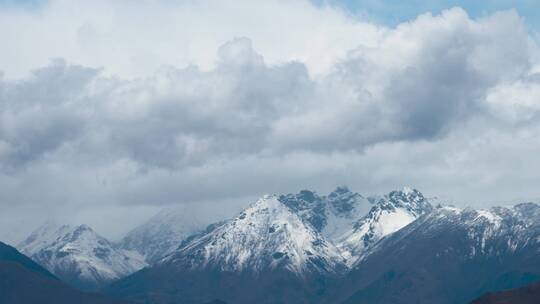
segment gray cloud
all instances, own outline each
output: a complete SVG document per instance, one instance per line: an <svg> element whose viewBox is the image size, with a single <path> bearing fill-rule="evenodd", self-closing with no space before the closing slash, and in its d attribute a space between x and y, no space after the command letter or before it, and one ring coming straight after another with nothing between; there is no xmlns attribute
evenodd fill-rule
<svg viewBox="0 0 540 304"><path fill-rule="evenodd" d="M23 81L17 82L3 82L0 88L0 142L3 146L0 150L1 167L8 170L13 168L41 158L47 154L52 153L62 145L76 138L84 133L85 124L87 119L83 109L85 100L81 100L81 94L86 88L87 83L97 75L98 70L76 66L67 66L63 60L55 60L50 66L34 71L31 77Z"/></svg>
<svg viewBox="0 0 540 304"><path fill-rule="evenodd" d="M535 181L540 170L523 160L534 161L540 146L531 143L540 133L536 120L540 107L534 96L540 96L540 86L536 72L538 49L518 15L512 10L472 21L462 9L452 9L439 16L424 15L392 29L381 29L374 45L362 44L352 50L325 74L313 76L305 64L294 60L269 64L248 38L235 38L218 48L214 68L164 66L150 76L130 79L103 74L102 69L84 67L57 60L20 80L0 79L0 189L0 204L9 211L0 216L0 228L12 223L9 217L38 220L45 217L62 217L93 222L105 229L111 227L99 220L101 214L111 219L129 214L138 219L159 206L178 203L217 204L216 212L227 213L263 193L295 191L303 187L326 191L339 184L346 184L363 193L378 193L409 183L432 195L444 195L472 204L482 201L536 195Z"/></svg>

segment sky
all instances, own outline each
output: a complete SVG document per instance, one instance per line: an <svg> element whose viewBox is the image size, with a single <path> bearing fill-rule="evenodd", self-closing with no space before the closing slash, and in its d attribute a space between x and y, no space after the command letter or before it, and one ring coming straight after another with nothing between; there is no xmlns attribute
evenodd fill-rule
<svg viewBox="0 0 540 304"><path fill-rule="evenodd" d="M526 24L537 29L540 24L538 8L538 2L534 0L521 0L517 1L499 0L485 0L481 1L459 0L433 0L429 1L415 0L406 0L402 1L392 0L329 0L325 1L321 0L316 0L312 2L318 5L328 4L342 8L352 14L360 15L372 21L380 23L389 26L395 26L400 23L408 21L425 12L439 13L446 9L454 7L460 7L467 11L470 16L474 18L487 16L501 10L516 10L523 19Z"/></svg>
<svg viewBox="0 0 540 304"><path fill-rule="evenodd" d="M191 213L228 217L263 194L296 192L306 188L325 194L342 184L364 195L381 194L409 185L429 196L436 196L460 206L479 208L540 199L540 123L540 62L538 5L529 0L511 4L501 1L432 1L428 6L420 1L229 1L82 1L74 0L28 1L0 0L0 208L0 240L15 243L46 220L72 224L88 224L107 237L117 238L161 209L181 204Z"/></svg>

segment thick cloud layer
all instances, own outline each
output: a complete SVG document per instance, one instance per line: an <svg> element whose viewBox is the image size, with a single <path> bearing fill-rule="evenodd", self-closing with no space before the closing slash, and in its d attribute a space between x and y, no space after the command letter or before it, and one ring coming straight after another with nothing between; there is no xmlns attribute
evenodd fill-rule
<svg viewBox="0 0 540 304"><path fill-rule="evenodd" d="M265 25L251 38L234 36L216 49L210 64L165 65L145 77L125 77L125 69L79 65L78 57L57 59L19 79L8 77L0 80L0 173L1 237L12 241L49 216L64 221L86 221L107 234L117 235L164 205L183 203L200 210L212 205L212 212L231 213L263 193L295 191L307 187L324 192L341 183L365 194L378 193L409 184L425 192L479 207L487 202L540 197L536 184L540 170L537 156L540 151L538 116L540 112L540 71L538 46L516 12L508 11L473 20L459 7L434 16L428 13L392 29L356 21L330 8L317 8L300 1L294 5L308 9L297 18L308 25L316 15L330 24L316 35L299 32L296 40L316 46L282 60L268 59L255 42L265 36ZM40 21L20 11L0 22L15 24L25 19L50 29L48 16L63 13L68 4L56 1ZM332 43L318 49L312 39L332 42L336 24L356 42L353 48L339 42L326 58L324 50L333 48ZM278 1L270 6L275 12L292 6ZM111 56L95 53L113 61L118 58L113 47ZM122 33L134 34L139 28L122 28ZM88 46L93 50L104 47L102 41ZM135 15L141 7L134 6L127 16ZM193 6L193 11L213 11ZM129 214L130 221L117 222ZM189 50L190 39L183 42ZM109 15L111 24L118 21ZM317 67L316 61L327 62Z"/></svg>

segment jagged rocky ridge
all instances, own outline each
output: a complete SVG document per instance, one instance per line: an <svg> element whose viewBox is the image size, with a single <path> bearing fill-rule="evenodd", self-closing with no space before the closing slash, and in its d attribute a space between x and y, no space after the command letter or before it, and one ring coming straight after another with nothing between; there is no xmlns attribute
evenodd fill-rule
<svg viewBox="0 0 540 304"><path fill-rule="evenodd" d="M339 187L327 196L319 196L315 193L307 190L301 191L297 194L282 195L278 198L282 203L288 206L304 220L318 231L330 242L337 246L341 254L346 260L347 266L352 266L361 259L366 251L384 237L404 227L422 215L430 212L432 207L428 200L417 190L406 187L400 191L393 191L382 197L371 197L365 198L359 194L352 192L347 187Z"/></svg>
<svg viewBox="0 0 540 304"><path fill-rule="evenodd" d="M367 214L373 204L361 195L351 191L346 187L342 186L337 188L327 196L319 196L314 192L307 190L303 190L296 194L289 194L279 196L278 200L285 205L326 238L332 242L354 226L357 221Z"/></svg>
<svg viewBox="0 0 540 304"><path fill-rule="evenodd" d="M17 246L20 250L61 279L78 288L85 290L95 290L115 280L126 276L146 266L142 257L135 253L116 248L113 244L86 225L74 226L64 225L60 226L49 223L37 229L25 240Z"/></svg>

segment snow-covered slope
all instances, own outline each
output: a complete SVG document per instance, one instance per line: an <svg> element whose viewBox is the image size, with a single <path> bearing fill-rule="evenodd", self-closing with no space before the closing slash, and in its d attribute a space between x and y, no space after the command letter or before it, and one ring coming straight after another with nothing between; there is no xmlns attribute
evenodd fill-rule
<svg viewBox="0 0 540 304"><path fill-rule="evenodd" d="M326 238L332 242L339 238L353 227L355 223L371 209L372 203L361 195L351 191L346 186L341 186L327 196L319 196L314 192L307 190L303 190L296 194L280 195L279 200L290 208L301 217L304 221L312 226Z"/></svg>
<svg viewBox="0 0 540 304"><path fill-rule="evenodd" d="M133 250L144 256L147 262L151 264L169 254L179 247L180 244L189 236L202 231L208 224L208 220L203 220L195 215L188 212L183 208L177 207L163 210L143 224L131 231L120 241L119 246L126 250Z"/></svg>
<svg viewBox="0 0 540 304"><path fill-rule="evenodd" d="M86 225L82 225L74 227L66 225L60 226L52 224L46 224L35 231L24 241L18 245L19 249L34 260L65 281L79 288L92 290L112 281L130 274L146 266L146 264L141 256L133 252L117 249L106 239L102 237Z"/></svg>
<svg viewBox="0 0 540 304"><path fill-rule="evenodd" d="M387 195L377 200L369 212L357 221L351 229L343 234L335 240L336 246L340 249L341 253L347 260L347 264L351 266L360 260L368 249L384 237L399 230L412 222L420 216L430 212L433 209L431 205L418 190L405 187L402 191L392 191Z"/></svg>
<svg viewBox="0 0 540 304"><path fill-rule="evenodd" d="M219 225L209 232L193 239L160 263L171 263L183 269L213 269L222 271L237 272L260 273L277 269L289 271L301 277L310 273L337 274L345 270L344 261L336 247L326 240L323 236L304 221L288 207L273 196L265 196L239 214L236 218Z"/></svg>
<svg viewBox="0 0 540 304"><path fill-rule="evenodd" d="M523 203L512 207L493 207L489 209L461 209L453 207L442 207L437 209L425 219L422 223L425 228L424 234L445 227L452 226L466 231L468 246L468 254L464 257L473 258L480 256L501 256L512 253L533 245L540 249L540 206L533 203ZM420 221L417 225L421 225Z"/></svg>

